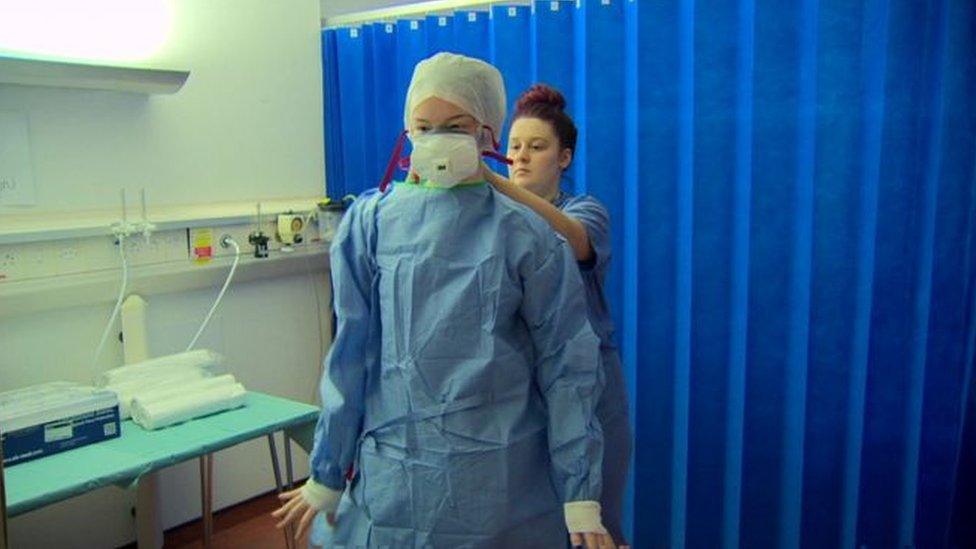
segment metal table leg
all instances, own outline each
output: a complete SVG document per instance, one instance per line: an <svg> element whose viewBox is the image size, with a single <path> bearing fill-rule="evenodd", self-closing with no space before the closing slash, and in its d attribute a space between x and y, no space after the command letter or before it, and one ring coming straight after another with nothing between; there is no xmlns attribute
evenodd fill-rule
<svg viewBox="0 0 976 549"><path fill-rule="evenodd" d="M202 508L203 538L203 545L205 549L212 547L213 522L212 502L213 504L213 454L204 454L200 459L201 496Z"/></svg>
<svg viewBox="0 0 976 549"><path fill-rule="evenodd" d="M271 456L272 466L276 484L276 492L279 494L283 493L284 489L274 435L274 433L269 433L267 436ZM284 531L286 546L287 549L292 549L294 546L293 527L287 526Z"/></svg>
<svg viewBox="0 0 976 549"><path fill-rule="evenodd" d="M287 487L289 490L294 489L295 483L294 479L293 464L291 448L291 441L286 432L283 432L284 453L286 472Z"/></svg>

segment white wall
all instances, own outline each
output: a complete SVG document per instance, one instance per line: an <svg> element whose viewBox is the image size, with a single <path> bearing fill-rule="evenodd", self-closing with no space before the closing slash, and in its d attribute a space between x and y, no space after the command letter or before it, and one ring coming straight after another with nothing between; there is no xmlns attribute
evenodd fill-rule
<svg viewBox="0 0 976 549"><path fill-rule="evenodd" d="M151 205L315 196L323 194L324 164L319 7L318 0L290 0L281 3L262 0L168 0L172 23L166 43L151 58L130 64L188 70L192 73L182 90L173 95L148 96L122 93L0 85L0 110L27 111L30 120L32 153L38 201L35 210L43 212L117 207L119 187L127 187L134 198L142 186L148 189Z"/></svg>
<svg viewBox="0 0 976 549"><path fill-rule="evenodd" d="M320 272L316 274L298 273L292 277L233 285L197 347L214 349L227 357L227 366L248 388L314 404L323 350L327 346L330 329L329 292L327 278ZM0 371L5 389L56 379L90 382L94 374L122 361L120 343L112 337L100 364L92 367L90 357L113 304L107 302L101 306L71 309L0 319ZM134 541L134 492L110 486L12 519L10 530L12 547L74 548L115 547ZM150 355L156 356L181 350L192 336L216 294L216 289L149 297L147 319ZM219 509L269 491L274 487L267 443L262 438L218 453L215 460L215 507ZM189 462L164 470L160 478L163 524L168 528L197 518L201 512L197 462ZM298 477L307 476L307 456L295 447L294 458Z"/></svg>
<svg viewBox="0 0 976 549"><path fill-rule="evenodd" d="M350 13L355 13L365 11L415 3L415 1L395 0L321 0L321 10L323 18L327 18Z"/></svg>
<svg viewBox="0 0 976 549"><path fill-rule="evenodd" d="M40 213L116 207L119 186L129 187L131 198L147 186L151 205L317 196L323 193L323 139L318 0L170 0L173 26L167 43L146 65L190 69L191 75L183 90L169 97L0 85L0 109L28 112L38 205L28 210ZM233 284L200 345L226 354L232 370L248 388L314 403L323 354L330 331L329 295L326 274L298 272L283 278ZM0 315L0 387L7 389L55 379L89 381L96 372L121 363L121 345L112 338L99 364L92 365L90 358L113 303L11 316ZM112 486L13 519L10 529L12 547L114 547L134 541L133 493ZM150 353L157 356L184 347L217 293L215 289L150 296L148 314ZM266 441L260 440L218 453L215 465L215 502L218 509L273 489ZM161 476L164 526L171 527L199 516L199 495L195 463L168 468ZM297 474L306 475L306 455L296 450Z"/></svg>

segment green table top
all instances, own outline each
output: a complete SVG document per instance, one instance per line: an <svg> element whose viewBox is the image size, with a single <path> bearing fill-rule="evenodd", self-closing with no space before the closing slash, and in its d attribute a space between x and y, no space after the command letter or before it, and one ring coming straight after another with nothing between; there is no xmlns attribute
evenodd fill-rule
<svg viewBox="0 0 976 549"><path fill-rule="evenodd" d="M137 480L140 476L162 468L280 430L301 428L315 422L320 414L316 406L255 392L248 392L245 407L212 415L160 430L147 431L129 420L122 422L120 437L5 468L8 516L15 516L110 484L127 485Z"/></svg>

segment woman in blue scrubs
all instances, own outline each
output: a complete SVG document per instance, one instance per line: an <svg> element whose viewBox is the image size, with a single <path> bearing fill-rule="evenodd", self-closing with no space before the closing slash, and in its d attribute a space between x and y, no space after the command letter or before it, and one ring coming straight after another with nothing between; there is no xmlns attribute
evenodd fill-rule
<svg viewBox="0 0 976 549"><path fill-rule="evenodd" d="M610 221L606 208L592 196L574 196L560 189L562 175L572 162L576 144L577 130L573 121L564 111L567 102L558 91L546 85L538 84L528 90L518 99L509 137L508 155L514 162L509 168L509 179L489 171L489 181L502 193L532 209L569 243L576 258L585 288L590 323L601 341L600 356L606 379L606 386L598 406L598 415L604 432L603 491L601 498L604 523L618 545L625 544L621 523L623 499L630 459L631 445L627 398L618 350L613 340L614 328L603 292L603 285L611 254Z"/></svg>

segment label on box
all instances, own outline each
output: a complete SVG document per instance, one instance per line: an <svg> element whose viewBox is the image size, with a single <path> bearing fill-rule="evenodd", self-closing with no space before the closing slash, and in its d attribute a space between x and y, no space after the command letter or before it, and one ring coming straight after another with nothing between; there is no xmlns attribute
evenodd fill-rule
<svg viewBox="0 0 976 549"><path fill-rule="evenodd" d="M42 424L35 425L14 431L0 433L0 442L3 446L3 465L8 466L106 440L119 437L119 411L116 405L109 408L105 408Z"/></svg>
<svg viewBox="0 0 976 549"><path fill-rule="evenodd" d="M73 437L73 426L70 421L65 423L46 425L44 429L44 442L49 444L50 443L67 440Z"/></svg>

